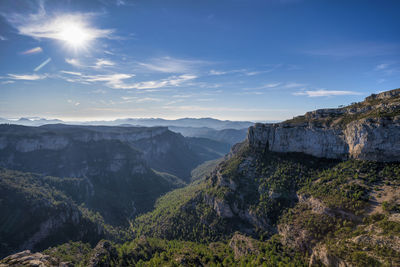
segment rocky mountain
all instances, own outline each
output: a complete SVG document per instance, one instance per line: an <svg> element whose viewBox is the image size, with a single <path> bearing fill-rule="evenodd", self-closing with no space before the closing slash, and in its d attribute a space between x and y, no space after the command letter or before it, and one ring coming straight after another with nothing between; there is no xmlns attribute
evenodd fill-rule
<svg viewBox="0 0 400 267"><path fill-rule="evenodd" d="M102 238L119 238L117 229L105 224L101 215L90 210L83 203L79 204L79 197L91 195L92 186L86 179L76 178L59 178L15 171L0 168L0 256L5 256L15 251L29 249L37 251L45 249L50 245L54 245L73 240L81 240L95 245Z"/></svg>
<svg viewBox="0 0 400 267"><path fill-rule="evenodd" d="M355 103L349 106L337 109L323 109L309 112L302 116L296 117L291 120L276 124L257 124L249 129L248 139L251 147L262 150L268 150L278 152L301 152L319 157L346 159L350 158L379 161L398 161L400 154L400 110L400 88L367 97L363 102Z"/></svg>
<svg viewBox="0 0 400 267"><path fill-rule="evenodd" d="M316 118L312 115L301 117L279 124L254 126L250 128L247 141L233 147L232 151L214 170L208 178L184 188L169 193L158 200L155 210L136 219L137 234L168 239L180 239L201 242L213 242L230 239L237 231L263 241L278 238L283 246L305 255L303 260L311 266L398 266L400 262L400 188L400 159L397 154L400 139L392 138L399 134L397 115L399 111L398 99L400 89L368 97L365 101L342 108L339 112L355 110L350 121L348 113L337 116L326 115ZM335 149L351 138L360 140L360 154L350 154L354 150ZM367 131L350 131L354 124ZM347 140L342 138L346 128ZM308 114L319 114L320 110ZM330 110L329 114L338 113Z"/></svg>
<svg viewBox="0 0 400 267"><path fill-rule="evenodd" d="M236 264L247 266L400 266L400 179L399 136L400 93L398 89L370 96L360 103L333 110L318 110L279 124L258 124L249 129L247 139L233 147L223 160L205 163L195 171L197 178L187 186L173 190L158 199L153 210L135 218L131 226L131 241L123 244L100 243L94 248L78 243L69 243L43 251L38 257L53 258L57 261L92 266L126 265L135 266L173 265L194 266L232 266ZM17 254L3 260L4 265L24 257ZM81 251L77 257L71 259L72 251ZM35 253L23 252L28 256Z"/></svg>
<svg viewBox="0 0 400 267"><path fill-rule="evenodd" d="M88 147L92 147L94 150L101 146L122 146L126 152L137 161L135 172L142 172L145 168L144 164L160 172L166 172L177 176L184 180L190 179L190 171L203 161L204 156L196 154L191 148L183 136L172 132L165 127L155 127L151 128L141 127L78 126L64 125L46 125L39 127L28 127L13 125L0 125L0 165L8 168L26 171L32 171L56 176L83 177L92 172L103 173L105 167L108 172L117 172L127 159L123 157L118 149L113 149L114 153L104 153L97 152L97 156L109 157L109 165L97 170L88 165L89 156ZM212 155L205 158L209 160Z"/></svg>

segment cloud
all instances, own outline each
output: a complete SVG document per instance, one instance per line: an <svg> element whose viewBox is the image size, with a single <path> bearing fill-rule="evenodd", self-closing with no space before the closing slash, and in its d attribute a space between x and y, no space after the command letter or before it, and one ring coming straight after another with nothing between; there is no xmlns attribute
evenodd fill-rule
<svg viewBox="0 0 400 267"><path fill-rule="evenodd" d="M79 106L80 104L80 102L69 99L66 101L70 104L74 105L75 106Z"/></svg>
<svg viewBox="0 0 400 267"><path fill-rule="evenodd" d="M135 101L136 103L151 102L162 102L163 100L158 98L146 97L144 98L140 98Z"/></svg>
<svg viewBox="0 0 400 267"><path fill-rule="evenodd" d="M10 84L15 83L15 81L9 80L5 80L7 81L2 81L1 84Z"/></svg>
<svg viewBox="0 0 400 267"><path fill-rule="evenodd" d="M8 74L9 78L15 80L39 80L44 79L48 76L46 75L28 74L20 74L22 75L16 74Z"/></svg>
<svg viewBox="0 0 400 267"><path fill-rule="evenodd" d="M63 71L65 70L59 72L63 73L77 76L81 76L83 74L79 72L67 71Z"/></svg>
<svg viewBox="0 0 400 267"><path fill-rule="evenodd" d="M122 6L126 5L125 1L121 0L117 0L116 3L117 6Z"/></svg>
<svg viewBox="0 0 400 267"><path fill-rule="evenodd" d="M65 31L67 29L71 29L72 25L74 30L79 29L84 33L85 41L91 41L100 38L113 38L112 34L114 30L108 29L103 29L97 28L92 25L88 21L96 15L93 13L78 13L78 12L67 14L48 14L45 9L43 2L40 2L37 13L26 14L18 13L2 14L11 25L17 29L19 34L31 37L37 39L48 38L46 39L66 40Z"/></svg>
<svg viewBox="0 0 400 267"><path fill-rule="evenodd" d="M149 62L139 62L139 65L153 71L161 72L166 73L184 73L193 72L199 67L206 64L210 64L210 62L203 61L199 60L192 60L180 59L169 57L162 57L160 58L151 59Z"/></svg>
<svg viewBox="0 0 400 267"><path fill-rule="evenodd" d="M331 90L320 89L318 90L309 90L297 92L293 93L293 95L299 96L318 97L336 96L349 95L361 95L361 93L353 91L349 91Z"/></svg>
<svg viewBox="0 0 400 267"><path fill-rule="evenodd" d="M389 63L385 63L379 64L373 69L376 71L381 73L382 74L389 76L394 74L398 74L400 71L396 65L396 62L391 62Z"/></svg>
<svg viewBox="0 0 400 267"><path fill-rule="evenodd" d="M271 72L277 69L278 68L283 66L283 64L272 64L267 66L270 69L254 70L249 70L245 68L241 69L237 69L225 71L215 70L214 69L210 70L208 74L211 75L221 75L238 73L243 74L247 76L252 76Z"/></svg>
<svg viewBox="0 0 400 267"><path fill-rule="evenodd" d="M214 70L210 70L209 73L209 75L223 75L229 73L226 71L220 71Z"/></svg>
<svg viewBox="0 0 400 267"><path fill-rule="evenodd" d="M283 86L286 88L293 88L305 86L306 84L297 83L293 82L288 82L290 83L287 83Z"/></svg>
<svg viewBox="0 0 400 267"><path fill-rule="evenodd" d="M260 90L265 89L269 89L278 87L283 83L279 82L271 82L273 83L268 83L258 87L246 88L242 89L245 91Z"/></svg>
<svg viewBox="0 0 400 267"><path fill-rule="evenodd" d="M21 52L22 55L26 55L40 53L44 50L40 47L37 47Z"/></svg>
<svg viewBox="0 0 400 267"><path fill-rule="evenodd" d="M130 84L120 84L117 86L112 88L121 89L137 89L141 90L146 89L153 89L172 86L175 87L179 86L185 82L194 79L198 77L194 75L190 75L186 74L187 75L173 76L169 77L165 79L160 80L148 81L141 82Z"/></svg>
<svg viewBox="0 0 400 267"><path fill-rule="evenodd" d="M275 70L275 68L267 70L256 71L253 71L245 72L245 75L250 76L258 75L263 73L267 73L271 72Z"/></svg>
<svg viewBox="0 0 400 267"><path fill-rule="evenodd" d="M78 59L70 58L66 58L65 61L69 64L74 66L79 67L83 66Z"/></svg>
<svg viewBox="0 0 400 267"><path fill-rule="evenodd" d="M7 38L1 35L0 36L0 41L4 41L9 40Z"/></svg>
<svg viewBox="0 0 400 267"><path fill-rule="evenodd" d="M383 64L380 64L375 67L375 70L382 70L387 68L392 64L385 63L381 63Z"/></svg>
<svg viewBox="0 0 400 267"><path fill-rule="evenodd" d="M155 89L165 87L176 87L181 85L186 82L198 77L194 75L187 74L176 76L172 76L165 79L148 81L137 82L133 83L128 83L125 81L136 76L133 74L129 74L119 73L100 75L85 75L81 73L68 71L61 71L62 73L70 75L67 77L61 77L70 82L91 83L100 82L104 82L106 86L115 89L136 89L140 90L151 89Z"/></svg>
<svg viewBox="0 0 400 267"><path fill-rule="evenodd" d="M51 61L51 58L49 58L47 59L39 65L34 69L35 72L38 71L46 65Z"/></svg>
<svg viewBox="0 0 400 267"><path fill-rule="evenodd" d="M129 79L135 76L136 75L130 74L116 73L118 74L102 75L82 75L83 80L87 82L105 82L106 85L112 88L121 89L126 89L123 80L128 79Z"/></svg>
<svg viewBox="0 0 400 267"><path fill-rule="evenodd" d="M114 62L104 59L97 59L97 60L94 66L92 67L96 68L100 68L104 66L114 66L115 64Z"/></svg>

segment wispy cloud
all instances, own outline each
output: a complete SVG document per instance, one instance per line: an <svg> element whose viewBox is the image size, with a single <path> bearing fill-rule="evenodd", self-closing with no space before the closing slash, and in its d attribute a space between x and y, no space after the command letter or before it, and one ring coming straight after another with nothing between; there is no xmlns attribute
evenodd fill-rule
<svg viewBox="0 0 400 267"><path fill-rule="evenodd" d="M259 90L271 88L275 88L281 85L283 83L278 82L274 82L272 83L268 83L261 86L249 88L245 88L243 89L244 91Z"/></svg>
<svg viewBox="0 0 400 267"><path fill-rule="evenodd" d="M9 40L7 38L2 35L0 35L0 41L4 41Z"/></svg>
<svg viewBox="0 0 400 267"><path fill-rule="evenodd" d="M360 95L363 93L352 91L348 91L334 90L330 90L320 89L318 90L309 90L301 91L293 93L293 95L299 96L318 97L336 96L351 95Z"/></svg>
<svg viewBox="0 0 400 267"><path fill-rule="evenodd" d="M212 69L212 70L209 71L209 75L223 75L229 73L226 71L220 71Z"/></svg>
<svg viewBox="0 0 400 267"><path fill-rule="evenodd" d="M172 86L176 87L181 85L187 81L197 78L197 77L198 76L185 74L185 75L176 76L172 76L165 79L160 80L148 81L141 82L130 84L121 84L117 87L113 87L115 88L120 89L140 89L138 90L147 89L153 89Z"/></svg>
<svg viewBox="0 0 400 267"><path fill-rule="evenodd" d="M15 80L29 80L33 81L34 80L39 80L44 79L48 76L47 75L29 74L8 74L9 78Z"/></svg>
<svg viewBox="0 0 400 267"><path fill-rule="evenodd" d="M67 63L76 67L80 67L83 66L79 60L74 58L66 58L65 60Z"/></svg>
<svg viewBox="0 0 400 267"><path fill-rule="evenodd" d="M59 72L63 73L77 76L81 76L83 74L79 72L67 71L63 71L65 70Z"/></svg>
<svg viewBox="0 0 400 267"><path fill-rule="evenodd" d="M69 99L68 98L67 103L71 104L75 106L79 106L80 104L80 102L73 100Z"/></svg>
<svg viewBox="0 0 400 267"><path fill-rule="evenodd" d="M40 47L37 47L21 52L22 55L26 55L40 53L44 50Z"/></svg>
<svg viewBox="0 0 400 267"><path fill-rule="evenodd" d="M96 64L95 62L94 68L100 68L104 66L114 66L115 64L115 63L109 60L103 59L97 59Z"/></svg>
<svg viewBox="0 0 400 267"><path fill-rule="evenodd" d="M392 64L386 63L381 63L383 64L378 64L375 68L375 70L382 70L387 68Z"/></svg>
<svg viewBox="0 0 400 267"><path fill-rule="evenodd" d="M139 62L139 65L149 70L160 72L169 73L183 73L194 72L199 67L203 65L210 64L210 62L203 61L201 60L197 60L179 59L171 57L163 57L157 58L152 59L147 62Z"/></svg>
<svg viewBox="0 0 400 267"><path fill-rule="evenodd" d="M49 58L47 59L39 65L34 69L35 72L39 71L41 69L51 61L51 58Z"/></svg>
<svg viewBox="0 0 400 267"><path fill-rule="evenodd" d="M396 62L385 62L387 63L382 63L377 65L374 69L374 71L376 71L387 76L400 73L400 68L399 70L398 66Z"/></svg>
<svg viewBox="0 0 400 267"><path fill-rule="evenodd" d="M152 102L162 102L163 100L164 99L150 97L146 97L144 98L140 98L135 101L137 103Z"/></svg>
<svg viewBox="0 0 400 267"><path fill-rule="evenodd" d="M70 82L93 83L100 82L104 82L106 86L115 89L136 89L140 90L151 89L155 89L165 87L176 87L181 85L186 82L197 78L197 76L188 74L176 76L172 76L164 79L138 82L130 83L125 81L136 76L133 74L118 73L101 75L85 75L79 72L63 71L60 72L71 76L62 78Z"/></svg>
<svg viewBox="0 0 400 267"><path fill-rule="evenodd" d="M294 82L290 82L288 83L287 83L283 86L286 88L294 88L306 86L306 84L298 83Z"/></svg>
<svg viewBox="0 0 400 267"><path fill-rule="evenodd" d="M15 81L9 80L5 80L7 81L2 81L1 84L10 84L15 83Z"/></svg>
<svg viewBox="0 0 400 267"><path fill-rule="evenodd" d="M10 24L18 30L19 34L38 39L44 38L60 40L64 40L68 37L65 34L65 30L70 28L75 25L75 30L78 28L85 33L85 40L89 41L100 38L112 38L113 29L103 29L97 28L90 24L90 20L96 15L93 13L78 13L78 12L67 14L48 14L45 9L43 2L39 2L38 12L29 14L23 13L18 13L2 14Z"/></svg>
<svg viewBox="0 0 400 267"><path fill-rule="evenodd" d="M233 74L237 73L248 76L253 76L265 73L268 73L273 71L283 66L283 64L269 64L271 65L267 65L260 69L256 70L250 70L246 68L229 70L218 70L212 69L207 73L210 75L216 75L214 76L222 75Z"/></svg>

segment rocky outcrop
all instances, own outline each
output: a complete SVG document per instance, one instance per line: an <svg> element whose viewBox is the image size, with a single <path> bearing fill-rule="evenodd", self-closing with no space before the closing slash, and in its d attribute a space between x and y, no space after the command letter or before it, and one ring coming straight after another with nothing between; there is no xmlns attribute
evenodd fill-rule
<svg viewBox="0 0 400 267"><path fill-rule="evenodd" d="M341 259L330 253L328 249L323 245L318 245L313 251L310 258L309 265L310 267L317 266L321 266L322 263L324 265L322 266L341 267L350 267L354 265L348 263L342 259Z"/></svg>
<svg viewBox="0 0 400 267"><path fill-rule="evenodd" d="M93 250L92 256L90 257L89 264L88 266L95 267L103 267L109 266L111 265L111 261L113 258L117 258L118 254L116 249L115 248L109 241L103 240L102 239L96 246Z"/></svg>
<svg viewBox="0 0 400 267"><path fill-rule="evenodd" d="M239 259L244 256L251 255L258 255L260 252L256 243L257 242L255 239L246 236L237 232L236 232L229 242L229 246L233 249L235 259Z"/></svg>
<svg viewBox="0 0 400 267"><path fill-rule="evenodd" d="M127 166L133 167L132 174L144 174L149 167L159 171L169 173L183 179L189 179L191 170L204 161L201 153L191 148L189 141L179 134L169 131L167 127L124 127L64 125L60 124L37 127L29 127L25 126L0 124L0 166L12 169L35 172L62 177L88 177L99 171L91 169L90 162L93 157L97 157L96 162L105 160L104 165L108 165L107 171L115 173ZM100 154L99 147L106 147L107 153ZM126 162L134 158L135 163ZM47 164L42 163L47 160ZM93 148L92 152L88 151ZM41 159L40 163L36 162Z"/></svg>
<svg viewBox="0 0 400 267"><path fill-rule="evenodd" d="M247 138L251 147L261 150L267 150L277 152L300 152L312 155L317 157L332 158L346 158L348 154L348 145L347 145L342 131L338 129L332 129L312 126L307 124L299 125L283 124L257 124L249 129Z"/></svg>
<svg viewBox="0 0 400 267"><path fill-rule="evenodd" d="M45 255L41 253L33 253L29 250L26 250L9 256L0 261L0 267L15 266L39 267L48 267L53 266L65 267L74 266L67 262L58 262L58 260L53 258L48 255Z"/></svg>
<svg viewBox="0 0 400 267"><path fill-rule="evenodd" d="M290 152L299 152L325 158L342 159L352 158L356 159L388 162L400 160L400 89L398 89L366 98L364 102L357 103L347 107L338 109L325 109L309 112L304 115L285 122L273 124L257 124L249 128L247 139L251 147L261 151Z"/></svg>

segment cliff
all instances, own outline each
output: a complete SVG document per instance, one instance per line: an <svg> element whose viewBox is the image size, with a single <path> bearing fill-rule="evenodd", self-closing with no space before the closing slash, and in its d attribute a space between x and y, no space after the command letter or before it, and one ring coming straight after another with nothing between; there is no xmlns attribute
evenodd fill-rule
<svg viewBox="0 0 400 267"><path fill-rule="evenodd" d="M337 109L322 109L309 112L303 115L281 123L271 124L257 124L249 128L247 137L250 147L263 151L267 150L277 152L301 152L318 157L340 159L346 159L350 158L383 162L400 161L400 88L375 95L371 95L361 102Z"/></svg>

